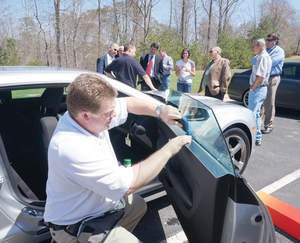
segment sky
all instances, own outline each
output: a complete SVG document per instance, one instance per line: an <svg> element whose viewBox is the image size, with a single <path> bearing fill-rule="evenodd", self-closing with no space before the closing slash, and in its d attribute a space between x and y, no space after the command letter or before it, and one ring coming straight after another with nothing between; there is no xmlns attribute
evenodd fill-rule
<svg viewBox="0 0 300 243"><path fill-rule="evenodd" d="M233 20L239 22L245 22L251 19L253 19L254 13L254 5L256 10L256 15L258 15L258 11L260 4L264 1L262 0L240 0L241 3L239 5L239 11L237 11L237 14L233 16ZM169 19L169 15L170 1L168 0L161 0L155 7L154 15L156 19L160 20L161 22L168 23ZM299 19L300 17L300 0L288 0L291 6L295 9ZM243 14L246 13L248 14Z"/></svg>
<svg viewBox="0 0 300 243"><path fill-rule="evenodd" d="M242 23L246 22L251 19L253 19L254 13L254 5L255 7L257 17L259 14L258 10L259 6L263 0L240 0L241 2L239 5L239 11L233 16L233 20L237 23ZM158 4L154 7L153 15L158 21L164 23L168 23L169 19L169 15L170 1L168 0L160 0ZM3 4L9 7L11 14L16 15L20 17L25 13L24 9L24 5L32 0L0 0L0 5ZM48 12L53 12L53 0L36 0L40 6L44 6L41 4L45 4L44 10ZM296 11L299 19L300 19L300 0L287 0ZM97 0L86 0L85 8L89 9L90 8L97 8ZM110 4L112 0L101 0L105 4Z"/></svg>

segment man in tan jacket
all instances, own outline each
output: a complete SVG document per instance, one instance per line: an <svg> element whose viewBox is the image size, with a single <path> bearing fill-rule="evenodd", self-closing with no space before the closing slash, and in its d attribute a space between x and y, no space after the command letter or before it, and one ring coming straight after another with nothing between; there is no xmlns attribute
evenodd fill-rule
<svg viewBox="0 0 300 243"><path fill-rule="evenodd" d="M222 51L220 47L214 47L210 49L209 54L211 61L207 66L203 74L200 86L198 92L201 92L204 88L205 92L205 96L213 97L218 99L223 100L228 88L229 82L231 78L231 74L230 63L228 59L220 57Z"/></svg>

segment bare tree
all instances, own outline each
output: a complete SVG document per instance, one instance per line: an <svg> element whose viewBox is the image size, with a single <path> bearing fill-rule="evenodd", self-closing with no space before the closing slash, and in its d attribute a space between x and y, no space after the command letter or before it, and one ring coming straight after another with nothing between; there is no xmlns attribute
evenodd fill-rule
<svg viewBox="0 0 300 243"><path fill-rule="evenodd" d="M100 53L101 39L101 0L97 0L97 14L98 26L98 30L97 34L98 32L97 41L97 51L98 55Z"/></svg>
<svg viewBox="0 0 300 243"><path fill-rule="evenodd" d="M81 14L81 1L83 0L72 0L72 8L71 17L72 21L71 22L73 26L72 33L72 48L73 62L75 67L77 67L77 60L76 41L78 32L78 28L81 20L82 15Z"/></svg>
<svg viewBox="0 0 300 243"><path fill-rule="evenodd" d="M186 0L182 0L181 15L181 25L180 29L181 39L182 43L185 43L185 27L186 11Z"/></svg>
<svg viewBox="0 0 300 243"><path fill-rule="evenodd" d="M169 27L170 29L172 25L173 11L173 0L170 0L170 6L169 21Z"/></svg>
<svg viewBox="0 0 300 243"><path fill-rule="evenodd" d="M198 33L197 35L198 31L198 0L194 0L193 4L194 20L194 31L195 39L194 39L197 43L198 39Z"/></svg>
<svg viewBox="0 0 300 243"><path fill-rule="evenodd" d="M115 0L112 1L113 5L113 9L114 19L113 31L114 35L113 36L114 42L118 42L119 40L119 36L120 32L119 23L118 8Z"/></svg>
<svg viewBox="0 0 300 243"><path fill-rule="evenodd" d="M136 24L142 28L143 32L143 43L146 43L146 40L150 30L151 20L153 7L160 1L158 0L136 0L134 1L139 14L142 16L142 24L141 24L134 19L133 20L135 23Z"/></svg>
<svg viewBox="0 0 300 243"><path fill-rule="evenodd" d="M205 0L200 0L202 1L202 5L204 10L208 16L208 21L207 32L207 36L206 46L205 48L207 54L209 49L210 48L211 36L212 17L213 1L214 0L208 0L208 10L205 3Z"/></svg>
<svg viewBox="0 0 300 243"><path fill-rule="evenodd" d="M37 2L38 1L34 0L35 14L34 14L37 21L39 25L40 31L43 35L43 39L45 47L44 55L46 58L46 63L48 67L50 65L49 56L49 46L48 41L46 35L46 33L43 27L39 17L39 14Z"/></svg>
<svg viewBox="0 0 300 243"><path fill-rule="evenodd" d="M225 32L229 21L229 19L236 5L239 1L240 0L217 0L218 10L218 24L217 41L219 44L222 33Z"/></svg>
<svg viewBox="0 0 300 243"><path fill-rule="evenodd" d="M60 67L62 66L61 57L60 39L61 35L60 22L60 0L54 0L55 16L55 25L56 43L56 52L58 64L59 68Z"/></svg>

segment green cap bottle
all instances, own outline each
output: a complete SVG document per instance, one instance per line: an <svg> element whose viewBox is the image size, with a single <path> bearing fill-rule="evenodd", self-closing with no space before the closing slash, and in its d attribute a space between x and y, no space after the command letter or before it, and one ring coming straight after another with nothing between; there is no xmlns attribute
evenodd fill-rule
<svg viewBox="0 0 300 243"><path fill-rule="evenodd" d="M131 159L124 159L123 164L125 167L131 167Z"/></svg>

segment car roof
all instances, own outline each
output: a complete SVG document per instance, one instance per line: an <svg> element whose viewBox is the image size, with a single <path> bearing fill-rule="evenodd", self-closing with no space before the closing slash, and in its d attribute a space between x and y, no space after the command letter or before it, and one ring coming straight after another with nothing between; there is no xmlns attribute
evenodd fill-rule
<svg viewBox="0 0 300 243"><path fill-rule="evenodd" d="M83 73L91 73L90 71L73 69L69 69L57 67L33 66L0 66L0 87L14 86L25 85L52 84L63 83L69 83L73 81L77 76Z"/></svg>

